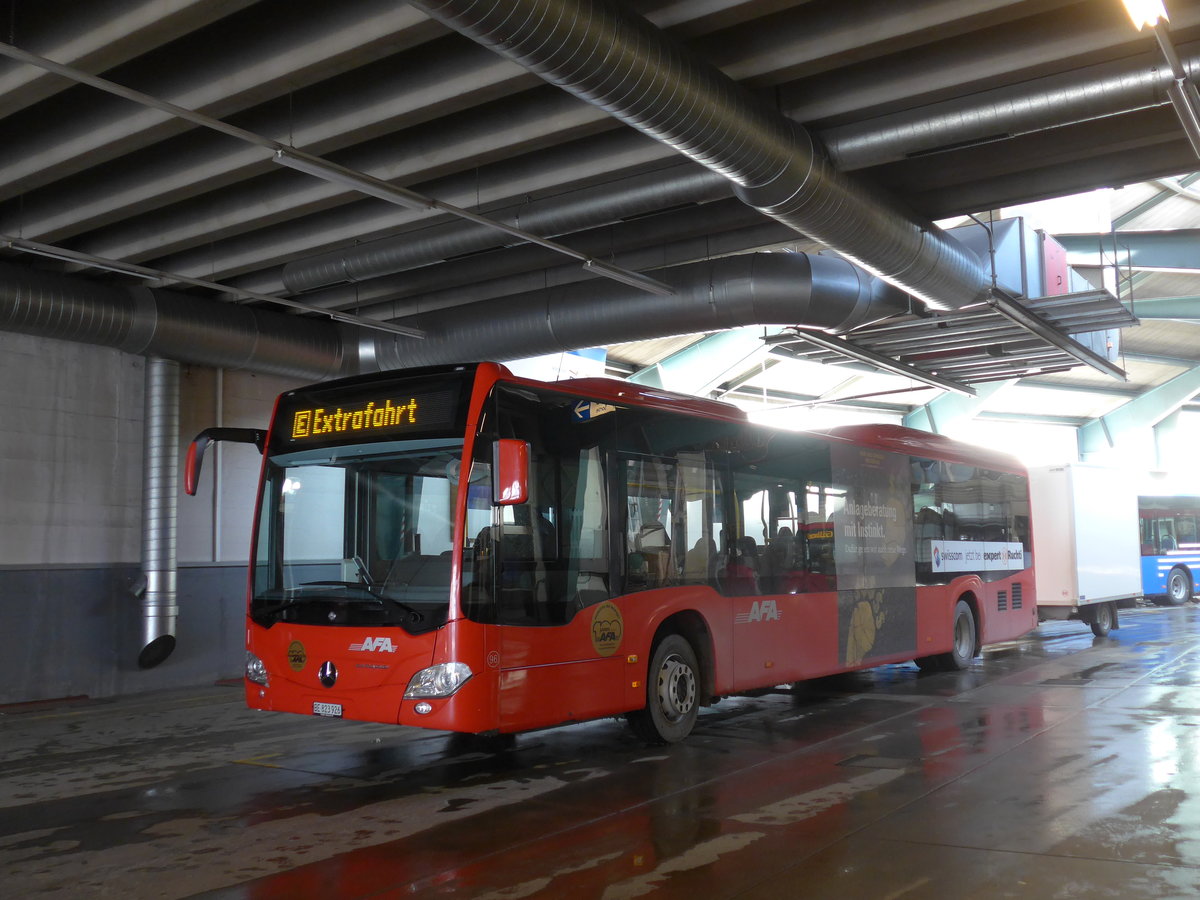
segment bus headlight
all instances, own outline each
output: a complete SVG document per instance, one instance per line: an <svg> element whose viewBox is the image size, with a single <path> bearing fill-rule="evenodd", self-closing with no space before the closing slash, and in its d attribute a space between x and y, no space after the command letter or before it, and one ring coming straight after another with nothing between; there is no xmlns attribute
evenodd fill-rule
<svg viewBox="0 0 1200 900"><path fill-rule="evenodd" d="M246 651L245 678L249 681L265 686L269 686L269 682L267 670L264 663L255 655L251 651Z"/></svg>
<svg viewBox="0 0 1200 900"><path fill-rule="evenodd" d="M465 663L451 662L436 665L422 670L412 677L404 695L405 699L448 697L457 691L473 674Z"/></svg>

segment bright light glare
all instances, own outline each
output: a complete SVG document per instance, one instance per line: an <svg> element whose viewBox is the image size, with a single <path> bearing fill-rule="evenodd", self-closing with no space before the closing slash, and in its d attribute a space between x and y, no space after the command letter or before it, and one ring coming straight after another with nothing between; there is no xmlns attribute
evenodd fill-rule
<svg viewBox="0 0 1200 900"><path fill-rule="evenodd" d="M1140 31L1146 26L1154 27L1160 19L1170 21L1162 0L1122 0L1127 11L1133 23Z"/></svg>

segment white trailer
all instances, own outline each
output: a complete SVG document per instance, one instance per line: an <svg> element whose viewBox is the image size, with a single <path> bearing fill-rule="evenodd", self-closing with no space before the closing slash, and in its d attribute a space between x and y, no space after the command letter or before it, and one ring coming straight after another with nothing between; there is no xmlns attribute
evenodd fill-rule
<svg viewBox="0 0 1200 900"><path fill-rule="evenodd" d="M1078 619L1088 623L1098 637L1118 626L1118 607L1132 605L1142 594L1136 487L1126 473L1084 464L1072 464L1029 469L1037 604L1040 621Z"/></svg>

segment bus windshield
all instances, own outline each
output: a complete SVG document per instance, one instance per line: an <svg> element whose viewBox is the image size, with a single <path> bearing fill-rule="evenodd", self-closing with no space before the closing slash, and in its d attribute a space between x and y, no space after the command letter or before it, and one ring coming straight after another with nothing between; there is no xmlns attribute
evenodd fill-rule
<svg viewBox="0 0 1200 900"><path fill-rule="evenodd" d="M256 545L251 616L264 627L282 621L302 624L364 626L395 625L415 634L438 627L446 622L450 595L454 508L464 442L458 439L428 439L328 447L274 454L267 460Z"/></svg>

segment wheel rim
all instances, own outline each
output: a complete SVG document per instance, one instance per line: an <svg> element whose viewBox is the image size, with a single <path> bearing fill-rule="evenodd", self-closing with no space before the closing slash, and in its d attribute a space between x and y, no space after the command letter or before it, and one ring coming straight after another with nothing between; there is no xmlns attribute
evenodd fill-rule
<svg viewBox="0 0 1200 900"><path fill-rule="evenodd" d="M954 642L955 655L964 659L969 658L973 649L973 636L971 632L969 617L965 615L958 617L955 623Z"/></svg>
<svg viewBox="0 0 1200 900"><path fill-rule="evenodd" d="M1111 610L1107 605L1103 605L1097 610L1096 621L1099 627L1103 630L1108 630L1111 626Z"/></svg>
<svg viewBox="0 0 1200 900"><path fill-rule="evenodd" d="M657 687L657 698L664 717L671 722L676 722L688 715L695 706L696 694L696 681L694 671L678 656L673 654L664 660L659 672Z"/></svg>
<svg viewBox="0 0 1200 900"><path fill-rule="evenodd" d="M1176 572L1170 576L1169 587L1169 593L1171 598L1177 602L1187 599L1187 586L1186 579L1182 573Z"/></svg>

